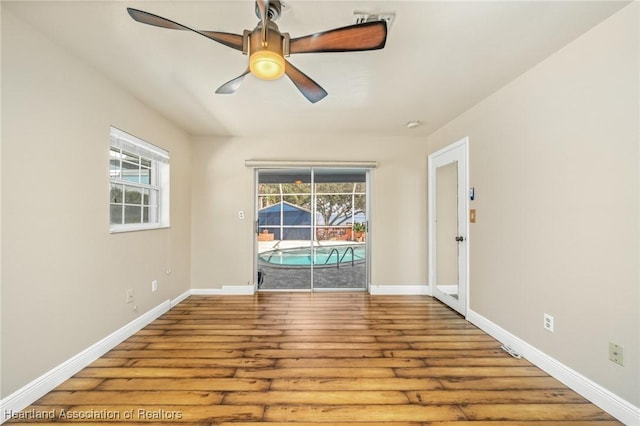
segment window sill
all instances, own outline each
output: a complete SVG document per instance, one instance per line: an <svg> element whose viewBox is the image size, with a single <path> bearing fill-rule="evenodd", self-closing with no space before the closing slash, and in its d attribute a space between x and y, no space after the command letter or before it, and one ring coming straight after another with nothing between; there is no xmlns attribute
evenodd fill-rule
<svg viewBox="0 0 640 426"><path fill-rule="evenodd" d="M137 225L137 224L133 226L129 225L121 225L110 228L109 233L111 234L115 234L133 232L153 230L166 229L170 228L170 225L155 225L157 224L149 225Z"/></svg>

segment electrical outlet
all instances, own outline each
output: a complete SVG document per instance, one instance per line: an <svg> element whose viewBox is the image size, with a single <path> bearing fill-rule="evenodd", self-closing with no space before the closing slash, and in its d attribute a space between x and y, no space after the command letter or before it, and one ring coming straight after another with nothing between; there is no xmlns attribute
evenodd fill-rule
<svg viewBox="0 0 640 426"><path fill-rule="evenodd" d="M152 292L154 292L158 290L158 282L157 280L153 280L151 284L151 288Z"/></svg>
<svg viewBox="0 0 640 426"><path fill-rule="evenodd" d="M544 329L551 332L554 332L554 317L550 315L545 313L544 316Z"/></svg>
<svg viewBox="0 0 640 426"><path fill-rule="evenodd" d="M623 354L624 348L612 342L609 342L609 360L622 366L623 366Z"/></svg>
<svg viewBox="0 0 640 426"><path fill-rule="evenodd" d="M241 210L239 211L238 212L238 218L242 220L243 219L245 219L245 212Z"/></svg>
<svg viewBox="0 0 640 426"><path fill-rule="evenodd" d="M128 289L126 292L126 304L134 302L134 289Z"/></svg>

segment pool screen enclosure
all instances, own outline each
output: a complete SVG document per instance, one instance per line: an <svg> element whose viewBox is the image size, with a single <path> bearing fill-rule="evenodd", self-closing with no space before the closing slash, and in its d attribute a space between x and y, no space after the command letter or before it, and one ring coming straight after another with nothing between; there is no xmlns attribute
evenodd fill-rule
<svg viewBox="0 0 640 426"><path fill-rule="evenodd" d="M367 206L368 169L322 168L275 168L277 169L257 169L256 238L257 247L256 276L259 290L365 290L367 282L367 237L368 225Z"/></svg>

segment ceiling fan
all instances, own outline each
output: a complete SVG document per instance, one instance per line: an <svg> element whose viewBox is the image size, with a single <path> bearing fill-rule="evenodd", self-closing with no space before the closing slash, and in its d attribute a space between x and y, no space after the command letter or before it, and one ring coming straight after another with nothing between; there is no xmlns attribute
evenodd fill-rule
<svg viewBox="0 0 640 426"><path fill-rule="evenodd" d="M151 13L127 7L128 14L136 21L150 25L164 28L191 31L249 55L249 66L241 75L225 83L215 91L220 94L232 94L237 90L246 75L251 73L262 79L269 80L279 79L284 73L310 102L314 103L324 98L328 94L321 86L285 59L291 54L304 53L364 51L382 49L386 45L387 27L385 20L360 23L290 39L289 33L281 33L275 22L281 16L282 6L280 0L256 0L255 12L260 20L252 31L244 30L242 35L223 32L197 30Z"/></svg>

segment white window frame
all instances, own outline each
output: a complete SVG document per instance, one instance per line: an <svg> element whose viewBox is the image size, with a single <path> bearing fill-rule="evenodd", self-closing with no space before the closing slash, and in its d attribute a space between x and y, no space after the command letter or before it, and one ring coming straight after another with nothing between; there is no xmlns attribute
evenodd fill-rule
<svg viewBox="0 0 640 426"><path fill-rule="evenodd" d="M110 233L115 233L166 228L170 226L169 216L170 208L170 193L169 152L123 131L111 126L110 131L109 160L109 213ZM131 223L111 223L111 212L112 206L122 204L122 217L124 222L127 204L125 199L112 203L112 185L125 185L148 194L149 200L147 205L142 200L140 206L149 205L148 222L143 222L145 215L141 213L141 222ZM146 168L142 164L142 160L150 164L149 171L149 181L143 183L141 179L137 182L122 177L123 152L129 153L134 157L140 157L140 171ZM114 170L111 165L111 160L114 159L113 151L118 151L120 163L118 167ZM137 207L138 203L131 206Z"/></svg>

